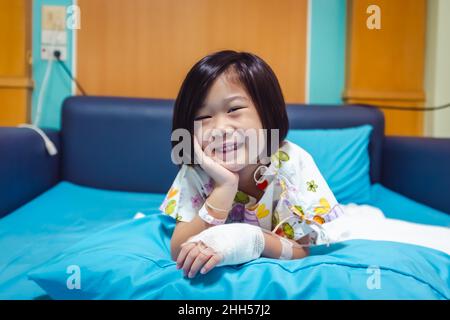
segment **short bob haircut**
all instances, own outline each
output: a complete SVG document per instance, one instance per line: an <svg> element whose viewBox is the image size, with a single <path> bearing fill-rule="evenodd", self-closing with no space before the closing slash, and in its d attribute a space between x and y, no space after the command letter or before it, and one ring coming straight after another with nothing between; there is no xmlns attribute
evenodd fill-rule
<svg viewBox="0 0 450 320"><path fill-rule="evenodd" d="M250 97L257 110L263 128L270 133L270 129L279 129L279 145L287 135L289 124L284 98L276 75L268 64L255 54L244 52L238 52L230 50L224 50L207 55L196 63L188 73L182 84L175 102L173 115L172 130L181 129L187 129L191 135L191 146L193 146L194 120L197 112L203 104L209 90L215 81L225 72L231 71L236 74L238 81ZM269 149L271 145L269 133L266 143ZM172 146L176 145L178 141L172 141ZM271 154L277 150L267 150Z"/></svg>

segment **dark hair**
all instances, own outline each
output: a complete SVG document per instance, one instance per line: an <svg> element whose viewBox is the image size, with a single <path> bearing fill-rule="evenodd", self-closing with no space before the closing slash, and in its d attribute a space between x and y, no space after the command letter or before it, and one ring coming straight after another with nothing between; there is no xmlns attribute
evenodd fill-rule
<svg viewBox="0 0 450 320"><path fill-rule="evenodd" d="M259 57L254 54L246 52L238 52L230 50L224 50L206 56L199 61L191 68L183 82L175 102L172 126L172 131L180 128L187 129L193 137L194 120L195 115L202 105L210 88L216 79L220 77L224 72L232 71L237 75L237 79L242 85L251 98L256 108L264 129L279 129L279 144L286 138L289 125L284 98L277 77L269 65ZM270 150L270 134L267 142L270 154L272 154L272 150ZM178 142L173 140L172 145L175 146Z"/></svg>

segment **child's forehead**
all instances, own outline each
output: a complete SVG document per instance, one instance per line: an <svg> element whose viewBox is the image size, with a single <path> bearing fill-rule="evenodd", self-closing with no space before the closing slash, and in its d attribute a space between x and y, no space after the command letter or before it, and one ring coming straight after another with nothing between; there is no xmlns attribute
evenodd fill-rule
<svg viewBox="0 0 450 320"><path fill-rule="evenodd" d="M251 101L250 97L249 97L243 84L230 77L223 73L220 77L215 80L208 93L202 105L203 108L213 107L217 106L221 106L229 103L236 100Z"/></svg>

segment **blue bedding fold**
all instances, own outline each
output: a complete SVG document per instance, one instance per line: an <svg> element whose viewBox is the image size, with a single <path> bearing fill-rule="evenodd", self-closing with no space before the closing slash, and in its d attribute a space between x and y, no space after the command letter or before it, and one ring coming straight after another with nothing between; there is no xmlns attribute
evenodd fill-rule
<svg viewBox="0 0 450 320"><path fill-rule="evenodd" d="M215 268L208 275L200 275L193 279L184 278L181 270L177 270L169 254L170 236L175 225L172 218L159 214L152 214L144 218L124 222L100 232L80 242L31 273L30 278L38 283L52 298L61 299L450 299L450 256L439 251L407 244L381 241L356 240L348 241L327 247L323 246L313 248L310 256L304 259L287 261L265 258L261 258L245 264ZM68 278L67 267L76 264L80 269L80 289L68 289L66 282ZM376 276L376 286L370 285Z"/></svg>

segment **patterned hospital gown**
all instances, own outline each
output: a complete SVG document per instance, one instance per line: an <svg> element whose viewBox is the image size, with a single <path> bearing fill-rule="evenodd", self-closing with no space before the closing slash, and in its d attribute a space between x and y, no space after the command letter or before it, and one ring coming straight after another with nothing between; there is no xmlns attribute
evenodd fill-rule
<svg viewBox="0 0 450 320"><path fill-rule="evenodd" d="M249 223L271 231L283 237L296 240L308 235L310 239L309 245L324 243L326 236L321 225L341 216L343 212L326 182L322 176L311 155L299 146L286 140L271 157L270 162L262 172L263 177L261 183L264 188L264 193L259 202L253 197L239 190L235 196L232 208L229 213L226 223L237 222ZM195 216L213 189L214 182L199 165L190 166L183 164L159 209L163 212L179 221L191 221Z"/></svg>

